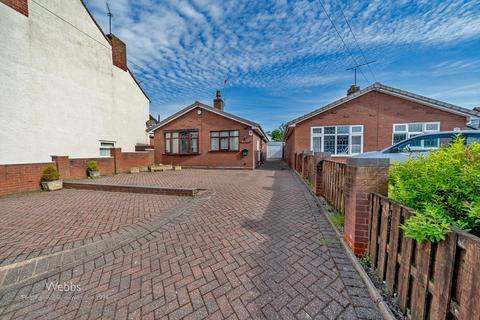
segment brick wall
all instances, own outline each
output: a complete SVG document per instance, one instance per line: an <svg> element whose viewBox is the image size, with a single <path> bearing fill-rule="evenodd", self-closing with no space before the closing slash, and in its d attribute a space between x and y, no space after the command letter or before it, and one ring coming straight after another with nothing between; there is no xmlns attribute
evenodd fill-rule
<svg viewBox="0 0 480 320"><path fill-rule="evenodd" d="M386 94L374 91L354 99L328 111L297 124L286 141L285 152L285 158L292 167L295 152L310 150L310 127L315 126L344 125L364 125L364 152L380 150L392 145L393 124L398 123L425 122L440 122L440 130L444 131L456 128L465 128L467 121L466 117L450 113ZM344 157L337 160L344 162Z"/></svg>
<svg viewBox="0 0 480 320"><path fill-rule="evenodd" d="M221 116L204 109L196 108L182 116L155 131L154 135L155 157L155 161L167 164L174 164L186 167L201 168L230 168L255 169L255 153L254 136L249 135L250 127L246 125L230 119ZM191 155L169 155L165 154L164 133L167 130L180 130L183 129L199 129L199 154ZM238 130L240 133L240 144L239 151L210 151L210 131L218 131L220 130ZM242 156L242 149L248 149L248 156ZM201 114L197 114L198 109L202 111Z"/></svg>
<svg viewBox="0 0 480 320"><path fill-rule="evenodd" d="M132 167L150 166L154 161L154 155L153 150L140 152L122 152L120 148L112 149L112 157L100 158L93 158L71 159L67 156L52 156L52 162L48 163L14 164L0 165L0 195L10 194L28 191L32 191L40 189L40 184L42 173L46 166L50 165L54 165L59 172L62 180L87 178L87 170L88 162L92 160L97 161L101 175L109 175L129 172Z"/></svg>
<svg viewBox="0 0 480 320"><path fill-rule="evenodd" d="M0 195L37 190L40 188L40 181L43 171L48 165L51 165L55 163L36 163L34 164L26 164L0 165Z"/></svg>
<svg viewBox="0 0 480 320"><path fill-rule="evenodd" d="M12 8L17 11L26 16L28 16L28 0L0 0L0 3L2 3Z"/></svg>

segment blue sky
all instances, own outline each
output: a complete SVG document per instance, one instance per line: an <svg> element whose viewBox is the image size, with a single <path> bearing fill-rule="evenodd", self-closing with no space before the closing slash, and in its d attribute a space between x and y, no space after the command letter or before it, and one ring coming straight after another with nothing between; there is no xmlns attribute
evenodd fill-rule
<svg viewBox="0 0 480 320"><path fill-rule="evenodd" d="M224 79L228 79L226 91L226 111L261 123L265 130L270 130L285 122L344 96L353 79L353 72L344 70L358 63L376 60L369 68L365 67L358 75L358 83L362 88L376 81L392 86L469 108L480 106L480 0L468 1L451 0L443 1L374 0L370 1L337 0L309 1L264 0L248 1L185 0L110 0L110 6L114 14L113 32L127 43L129 65L152 100L151 113L165 117L197 100L211 105L215 90L223 88ZM108 21L104 0L87 0L86 3L103 29L108 33ZM346 44L346 49L322 8L321 2Z"/></svg>

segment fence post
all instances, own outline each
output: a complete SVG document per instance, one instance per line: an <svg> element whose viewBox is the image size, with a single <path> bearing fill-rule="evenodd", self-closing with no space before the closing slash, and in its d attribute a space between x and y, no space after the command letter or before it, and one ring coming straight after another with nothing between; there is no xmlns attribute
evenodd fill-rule
<svg viewBox="0 0 480 320"><path fill-rule="evenodd" d="M344 238L355 254L362 254L367 251L368 243L368 235L370 223L369 202L369 194L375 192L384 195L388 195L388 179L389 159L348 158L347 163L345 181L345 217Z"/></svg>
<svg viewBox="0 0 480 320"><path fill-rule="evenodd" d="M309 157L313 155L313 152L311 151L306 150L303 152L302 159L302 176L304 179L309 177Z"/></svg>
<svg viewBox="0 0 480 320"><path fill-rule="evenodd" d="M70 177L70 165L69 156L51 156L52 161L56 163L56 167L61 177L61 179L69 179Z"/></svg>
<svg viewBox="0 0 480 320"><path fill-rule="evenodd" d="M331 158L331 153L323 152L317 152L314 154L313 169L315 179L314 180L316 181L312 181L315 187L315 192L318 196L323 194L323 166L322 164L324 160L327 160Z"/></svg>

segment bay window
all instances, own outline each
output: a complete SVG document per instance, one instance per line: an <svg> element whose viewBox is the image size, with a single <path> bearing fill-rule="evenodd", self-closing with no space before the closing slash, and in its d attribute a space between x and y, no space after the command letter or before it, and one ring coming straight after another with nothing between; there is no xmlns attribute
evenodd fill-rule
<svg viewBox="0 0 480 320"><path fill-rule="evenodd" d="M343 125L339 126L311 127L311 150L315 152L327 152L336 155L349 155L361 153L363 152L363 125Z"/></svg>
<svg viewBox="0 0 480 320"><path fill-rule="evenodd" d="M424 123L420 122L418 123L410 123L394 124L393 127L392 143L395 144L399 142L410 138L416 136L427 133L440 132L440 122L428 122Z"/></svg>
<svg viewBox="0 0 480 320"><path fill-rule="evenodd" d="M198 153L198 139L199 135L198 130L181 130L177 131L169 131L165 132L165 154L194 154Z"/></svg>
<svg viewBox="0 0 480 320"><path fill-rule="evenodd" d="M239 151L239 130L232 130L226 131L211 131L210 136L210 151Z"/></svg>

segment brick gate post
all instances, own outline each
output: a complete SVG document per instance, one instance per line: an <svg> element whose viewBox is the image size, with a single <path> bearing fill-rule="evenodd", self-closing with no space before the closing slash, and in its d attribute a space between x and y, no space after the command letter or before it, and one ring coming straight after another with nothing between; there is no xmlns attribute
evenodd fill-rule
<svg viewBox="0 0 480 320"><path fill-rule="evenodd" d="M61 177L61 179L69 179L70 177L70 167L69 156L51 156L52 161L55 162L57 170L59 173Z"/></svg>
<svg viewBox="0 0 480 320"><path fill-rule="evenodd" d="M368 236L370 220L369 207L369 194L375 192L384 195L388 195L388 179L389 159L348 158L347 162L345 182L345 217L344 238L355 254L359 255L364 253L368 246Z"/></svg>
<svg viewBox="0 0 480 320"><path fill-rule="evenodd" d="M315 181L311 181L315 187L315 193L318 195L322 195L323 191L323 179L322 181L323 173L323 169L322 162L331 158L331 153L323 152L316 152L314 155L313 167L314 177L315 177Z"/></svg>
<svg viewBox="0 0 480 320"><path fill-rule="evenodd" d="M114 174L118 174L123 172L122 161L122 149L120 148L112 148L111 150L110 148L111 155L114 159Z"/></svg>

